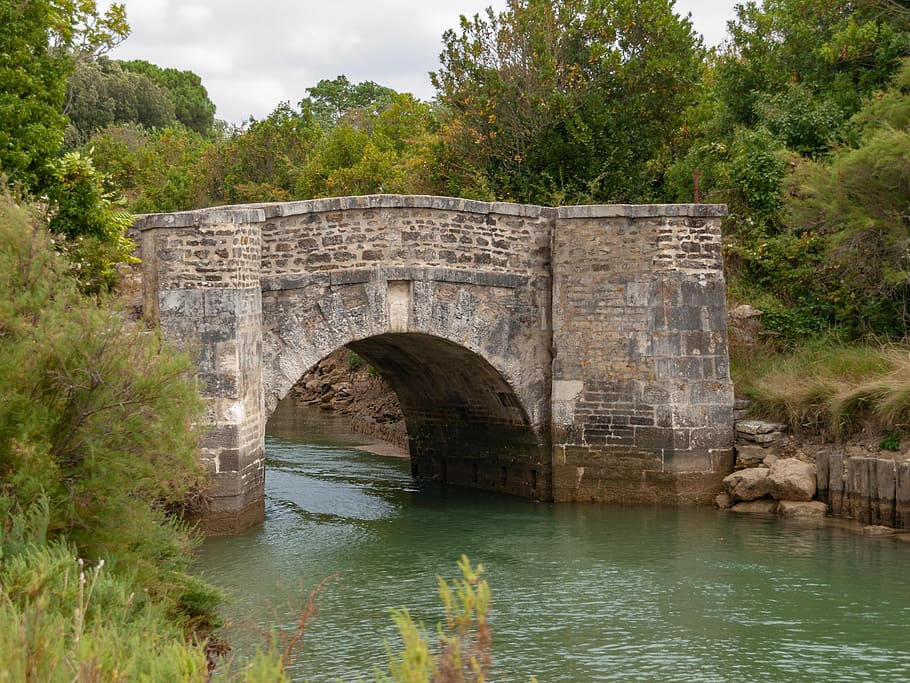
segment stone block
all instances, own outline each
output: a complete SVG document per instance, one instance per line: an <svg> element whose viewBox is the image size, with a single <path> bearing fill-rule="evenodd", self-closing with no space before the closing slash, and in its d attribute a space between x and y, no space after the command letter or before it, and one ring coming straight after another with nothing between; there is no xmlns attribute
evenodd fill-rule
<svg viewBox="0 0 910 683"><path fill-rule="evenodd" d="M735 423L735 429L738 435L740 434L750 436L775 432L781 432L786 431L786 425L759 420L745 420Z"/></svg>
<svg viewBox="0 0 910 683"><path fill-rule="evenodd" d="M767 453L766 449L759 445L755 444L745 444L741 443L735 445L736 459L736 468L740 469L757 467L761 465Z"/></svg>
<svg viewBox="0 0 910 683"><path fill-rule="evenodd" d="M769 495L771 488L771 483L769 479L769 470L764 468L750 468L737 471L725 477L722 482L727 492L734 501L750 501L760 499Z"/></svg>
<svg viewBox="0 0 910 683"><path fill-rule="evenodd" d="M794 458L786 458L778 460L771 465L768 476L770 487L770 495L777 500L808 501L813 499L816 489L816 469L814 464L806 463Z"/></svg>
<svg viewBox="0 0 910 683"><path fill-rule="evenodd" d="M172 289L158 292L157 302L159 315L167 317L172 316L185 318L202 317L204 313L204 289Z"/></svg>
<svg viewBox="0 0 910 683"><path fill-rule="evenodd" d="M709 451L700 449L698 450L673 450L664 454L663 465L664 472L682 473L703 472L713 472L713 467L712 458Z"/></svg>

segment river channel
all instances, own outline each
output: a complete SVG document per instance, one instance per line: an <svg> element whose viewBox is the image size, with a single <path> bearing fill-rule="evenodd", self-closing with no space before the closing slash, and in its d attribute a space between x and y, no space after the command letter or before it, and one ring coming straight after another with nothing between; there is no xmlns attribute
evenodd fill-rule
<svg viewBox="0 0 910 683"><path fill-rule="evenodd" d="M238 537L208 539L200 550L197 570L234 596L223 612L230 625L225 633L240 654L249 655L273 624L291 629L308 591L326 576L338 574L323 590L319 619L306 630L304 653L290 670L297 681L372 680L373 668L386 666L385 642L399 646L388 609L405 606L432 631L442 616L434 576L455 577L460 554L483 563L493 594L494 681L528 681L533 674L541 681L910 681L910 542L865 537L834 524L808 524L699 509L555 505L411 480L407 460L382 456L354 448L365 439L348 434L341 422L282 406L270 420L267 441L266 521Z"/></svg>

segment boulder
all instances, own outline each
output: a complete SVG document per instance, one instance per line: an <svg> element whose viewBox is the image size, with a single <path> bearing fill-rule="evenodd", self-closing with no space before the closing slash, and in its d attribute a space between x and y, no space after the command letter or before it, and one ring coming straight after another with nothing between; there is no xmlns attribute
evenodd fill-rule
<svg viewBox="0 0 910 683"><path fill-rule="evenodd" d="M771 496L777 500L800 501L811 501L816 491L816 468L814 464L806 463L794 458L777 459L771 466L768 475Z"/></svg>
<svg viewBox="0 0 910 683"><path fill-rule="evenodd" d="M870 536L886 536L895 535L896 533L895 529L890 527L878 525L867 525L862 528L863 535Z"/></svg>
<svg viewBox="0 0 910 683"><path fill-rule="evenodd" d="M764 498L762 499L738 503L729 509L733 512L740 513L770 514L774 513L777 507L778 503L772 499Z"/></svg>
<svg viewBox="0 0 910 683"><path fill-rule="evenodd" d="M770 484L768 480L769 470L765 468L749 468L734 472L723 479L723 483L730 497L735 501L751 501L767 496L770 490Z"/></svg>
<svg viewBox="0 0 910 683"><path fill-rule="evenodd" d="M827 507L824 502L816 501L799 501L781 500L778 505L777 510L778 514L787 518L822 518L826 515Z"/></svg>

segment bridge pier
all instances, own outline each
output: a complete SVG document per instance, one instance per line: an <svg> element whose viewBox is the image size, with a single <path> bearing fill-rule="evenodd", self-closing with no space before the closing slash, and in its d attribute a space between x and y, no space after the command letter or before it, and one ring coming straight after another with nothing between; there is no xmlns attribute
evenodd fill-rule
<svg viewBox="0 0 910 683"><path fill-rule="evenodd" d="M212 210L190 218L188 214L164 215L155 229L141 233L140 252L143 265L143 306L145 314L159 323L164 335L194 355L200 391L207 400L205 425L201 425L201 457L212 483L209 503L202 526L211 534L234 534L264 520L264 429L266 420L262 376L262 334L261 289L258 275L261 257L260 212L245 210Z"/></svg>
<svg viewBox="0 0 910 683"><path fill-rule="evenodd" d="M601 501L623 503L710 503L720 489L720 480L733 469L733 388L729 377L725 298L718 207L698 205L559 207L553 234L553 313L552 422L554 499L558 501Z"/></svg>
<svg viewBox="0 0 910 683"><path fill-rule="evenodd" d="M724 207L709 205L598 206L549 208L448 198L381 195L221 208L140 217L136 222L142 258L145 311L169 337L195 354L201 391L209 402L201 455L214 483L203 527L211 533L235 533L263 519L264 429L268 414L307 369L340 346L350 346L385 373L399 395L408 425L414 475L546 500L673 504L709 502L732 467L732 385L729 377L720 230Z"/></svg>

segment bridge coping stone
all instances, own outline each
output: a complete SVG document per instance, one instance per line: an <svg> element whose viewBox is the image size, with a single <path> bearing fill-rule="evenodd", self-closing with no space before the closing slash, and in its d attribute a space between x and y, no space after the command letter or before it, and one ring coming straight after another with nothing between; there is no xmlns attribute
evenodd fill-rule
<svg viewBox="0 0 910 683"><path fill-rule="evenodd" d="M723 204L659 204L639 205L617 204L551 207L503 202L489 202L459 198L424 195L387 195L383 194L306 200L283 203L267 203L232 205L172 213L141 214L136 217L134 227L140 231L157 228L180 228L201 225L260 223L272 218L287 217L304 214L357 209L406 208L421 208L472 213L551 218L666 217L725 217L728 209Z"/></svg>

